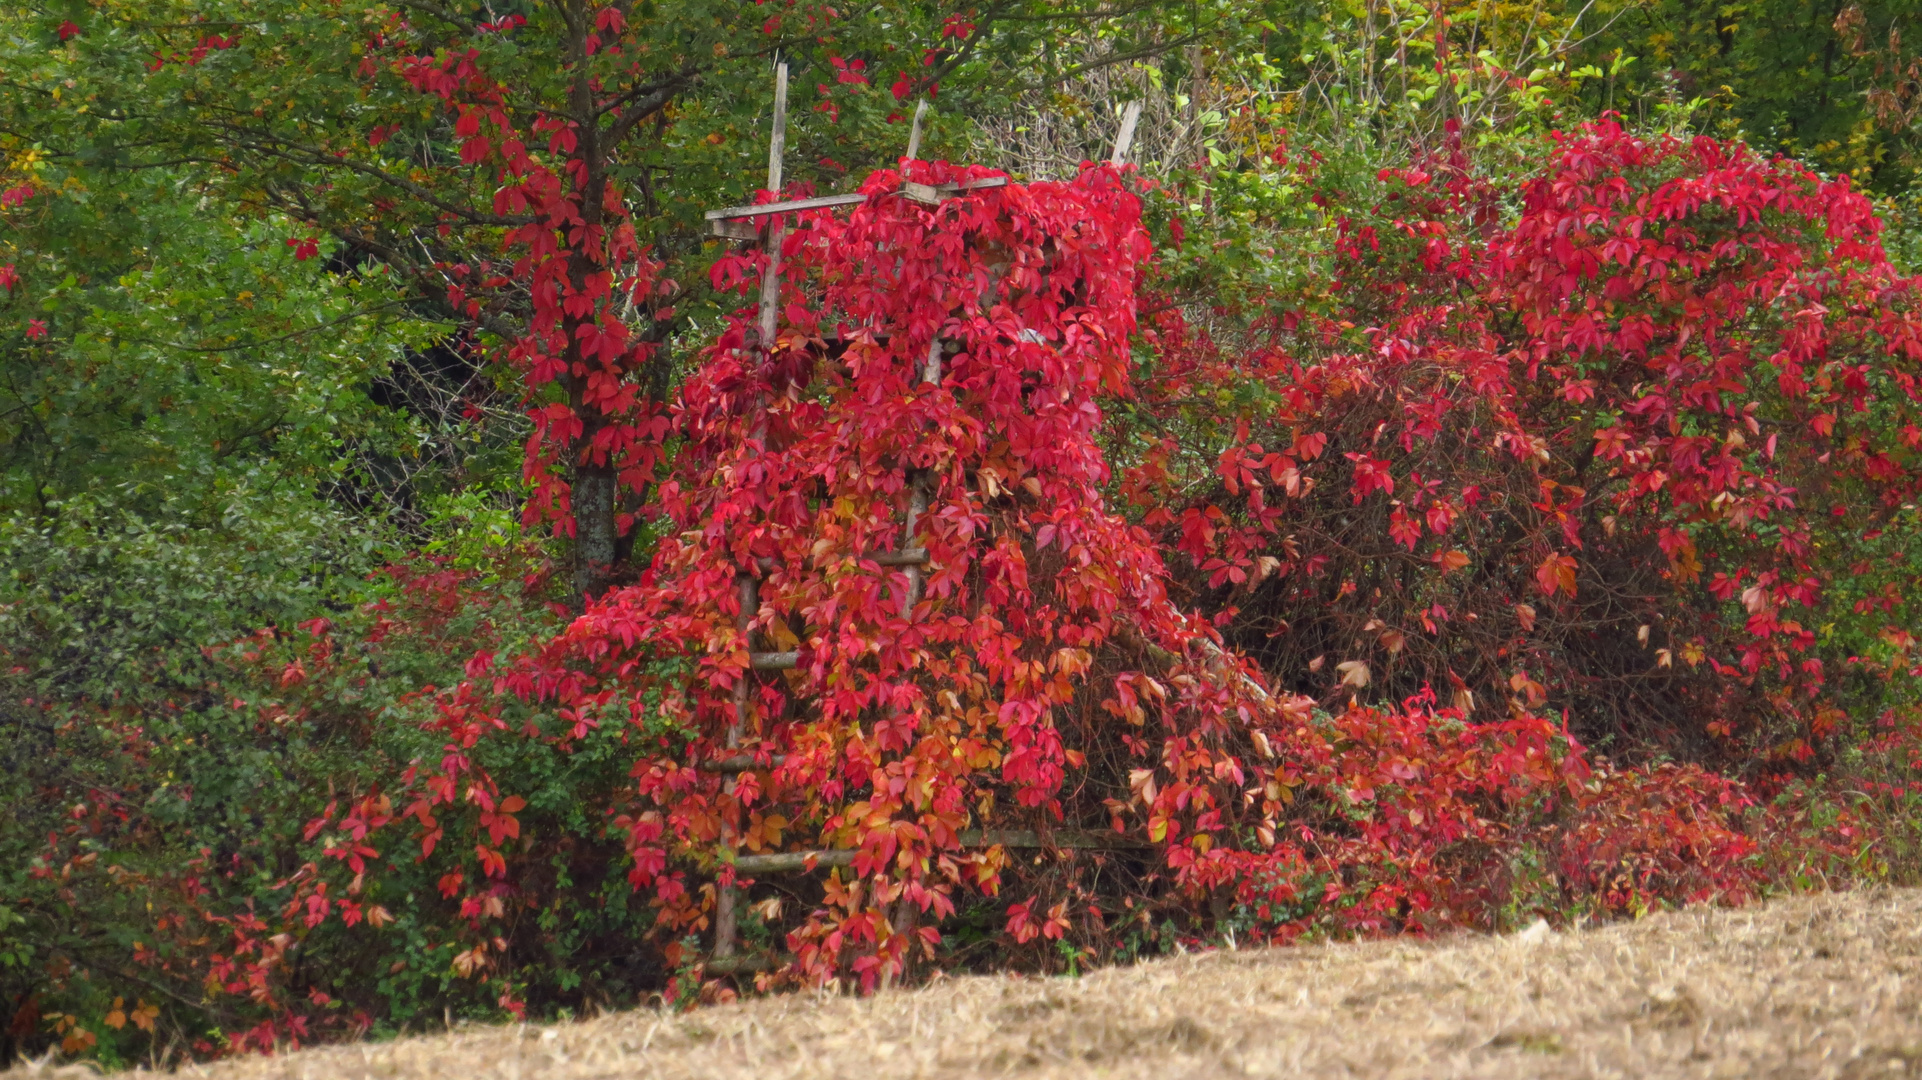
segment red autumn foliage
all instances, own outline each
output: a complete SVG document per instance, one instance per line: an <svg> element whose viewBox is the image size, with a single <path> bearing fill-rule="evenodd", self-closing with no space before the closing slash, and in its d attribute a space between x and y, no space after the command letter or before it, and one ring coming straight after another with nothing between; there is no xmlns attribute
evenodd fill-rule
<svg viewBox="0 0 1922 1080"><path fill-rule="evenodd" d="M637 884L654 890L667 929L697 930L707 922L708 894L690 886L686 862L709 867L722 848L859 848L851 876L790 936L803 973L821 979L849 966L870 984L901 969L915 940L933 946L934 931L908 932L914 919L952 915L957 889L997 890L1004 854L998 846L963 848L964 829L1073 823L1062 783L1098 742L1120 750L1085 680L1098 655L1149 646L1180 657L1208 633L1167 605L1158 556L1144 536L1103 507L1098 397L1125 392L1136 272L1148 251L1135 200L1114 172L1093 170L1072 183L1009 186L924 209L890 194L899 180L885 171L867 181L871 201L845 218L808 214L786 239L787 324L770 351L750 350L744 319L720 337L682 395L683 454L661 501L675 528L641 585L609 594L561 639L545 665L510 675L509 684L567 709L619 714L646 702L633 680L645 656L687 656L690 677L663 685L660 707L688 740L636 765L642 806L628 816ZM1217 767L1210 748L1227 737L1237 700L1193 674L1144 703L1171 722L1199 759L1178 769ZM761 579L752 633L800 655L792 674L771 681L747 672L748 648L735 627L743 572ZM700 767L733 751L770 763L733 783ZM926 576L879 560L903 549L904 517L931 567ZM749 679L752 719L731 749L735 686ZM917 166L922 183L974 179L941 166ZM717 280L745 279L752 265L717 265ZM1203 813L1215 796L1202 793L1184 808ZM1216 665L1255 685L1215 650ZM847 344L824 364L828 336ZM1145 756L1153 743L1121 732Z"/></svg>
<svg viewBox="0 0 1922 1080"><path fill-rule="evenodd" d="M1223 891L1261 909L1256 922L1282 937L1328 923L1366 931L1418 927L1426 920L1485 922L1499 903L1487 874L1555 829L1566 888L1615 910L1658 896L1741 897L1754 885L1739 865L1748 845L1730 822L1745 800L1725 783L1697 772L1595 776L1569 733L1529 713L1479 724L1421 698L1392 713L1353 707L1332 718L1265 690L1256 673L1167 601L1158 549L1104 505L1100 400L1131 395L1125 357L1146 250L1136 200L1116 173L1096 168L1069 184L1009 186L924 209L893 197L894 174L869 179L870 201L846 218L805 214L785 242L786 328L770 350L751 349L745 316L711 348L682 397L683 456L661 499L676 529L640 584L608 593L542 656L520 660L496 685L552 706L578 737L597 724L670 721L677 734L634 765L639 802L619 819L629 833L635 885L651 889L668 935L708 928L718 886L741 884L726 851L857 850L788 934L798 976L816 981L847 971L873 986L940 944L937 924L971 891L1066 892L1042 919L1041 895L1011 907L1006 930L1019 942L1067 934L1066 902L1085 912L1080 937L1112 936L1122 922L1071 868L1066 881L1033 881L991 836L1000 829L1109 829L1147 843L1152 854L1119 857L1141 897L1185 907ZM737 627L742 575L760 582L749 633L797 656L790 674L769 678L748 670L749 642ZM933 566L923 589L889 560L912 505L913 541ZM483 703L462 695L454 704L467 739L490 736ZM1318 457L1327 435L1300 432L1287 467ZM734 782L704 765L739 753L758 763ZM913 166L926 183L972 178L942 166ZM719 264L717 281L747 281L753 263ZM736 732L736 689L746 680L749 721Z"/></svg>
<svg viewBox="0 0 1922 1080"><path fill-rule="evenodd" d="M642 580L610 589L559 635L528 651L465 635L465 680L421 693L439 755L325 808L306 830L316 854L278 882L275 911L216 911L182 878L171 945L222 994L259 1005L258 1045L309 1032L286 945L328 932L374 934L392 914L366 894L406 853L448 910L450 969L516 1009L511 911L544 909L561 891L529 825L531 792L506 789L484 761L516 740L566 752L616 732L632 785L584 809L609 821L670 965L695 962L680 942L711 931L721 888L740 888L794 955L780 980L879 983L922 963L964 963L945 930L987 907L1006 959L1119 952L1157 921L1263 939L1497 925L1505 910L1634 912L1662 902L1743 900L1772 880L1756 831L1793 835L1812 864L1845 862L1877 828L1870 806L1837 820L1798 817L1786 776L1755 787L1691 766L1613 766L1583 749L1592 734L1661 734L1657 721L1683 716L1780 736L1757 702L1796 717L1804 747L1819 743L1825 669L1790 609L1820 604L1837 568L1816 541L1841 519L1883 520L1912 490L1902 424L1913 403L1911 285L1888 272L1848 191L1719 143L1639 142L1606 124L1565 138L1512 228L1499 227L1489 190L1443 162L1396 175L1383 222L1351 221L1339 264L1353 308L1274 319L1255 348L1228 350L1163 313L1149 330L1169 379L1133 382L1138 292L1152 269L1134 176L1099 166L1071 181L980 189L929 208L897 197L898 173L871 176L863 206L788 219L781 334L763 349L744 314L704 352L672 415L681 448L658 497L669 528ZM1112 478L1101 439L1108 404L1164 409L1197 386L1260 380L1280 407L1245 419L1207 501L1176 502L1157 458ZM319 624L240 646L242 661L287 702L357 662ZM367 634L433 641L484 595L460 572L396 568L402 598ZM1226 637L1170 600L1164 550L1186 554L1196 588L1232 588ZM737 855L852 849L851 861L775 887L730 865ZM1004 841L1015 832L1109 840L1029 860ZM1107 500L1162 500L1165 546ZM716 266L717 281L749 284L765 264L744 254ZM986 174L911 162L909 178L933 185ZM751 671L750 651L794 652L785 671ZM521 355L547 355L566 304ZM1323 692L1321 703L1269 684L1263 672ZM567 290L545 255L518 267ZM738 776L702 767L743 754L756 763ZM742 576L758 581L758 611L741 612ZM1633 656L1635 680L1600 665ZM1400 706L1362 704L1386 686Z"/></svg>
<svg viewBox="0 0 1922 1080"><path fill-rule="evenodd" d="M479 49L443 49L398 16L373 36L359 72L368 80L397 79L421 95L437 100L451 122L461 164L493 175L492 216L478 222L500 227L501 257L487 260L449 258L435 263L451 309L508 337L504 359L521 374L533 430L527 443L524 476L533 489L522 514L527 525L544 524L580 542L584 560L575 572L585 592L601 589L633 524L633 508L662 461L669 427L657 386L650 395L641 378L659 344L632 326L638 311L659 328L671 325L677 285L659 278L659 267L637 238L623 185L610 174L608 154L649 109L608 87L601 121L587 129L542 106L537 91L499 80L479 63ZM586 49L595 52L604 36L617 41L625 26L618 10L603 9ZM476 29L477 35L512 27L511 17ZM367 140L377 147L392 131L376 127Z"/></svg>
<svg viewBox="0 0 1922 1080"><path fill-rule="evenodd" d="M1342 218L1327 306L1290 309L1230 343L1187 328L1170 314L1158 326L1174 377L1154 383L1155 407L1172 413L1184 397L1216 387L1255 385L1273 410L1244 416L1203 498L1174 499L1164 451L1128 476L1129 493L1190 561L1192 581L1238 610L1225 635L1303 692L1328 694L1317 660L1365 663L1392 694L1434 685L1474 714L1565 707L1581 736L1623 749L1660 745L1697 757L1808 759L1846 719L1827 686L1865 640L1818 640L1817 628L1860 592L1890 585L1879 604L1891 627L1909 619L1901 551L1878 558L1851 545L1897 523L1922 477L1922 328L1915 285L1886 262L1871 205L1848 184L1713 138L1641 137L1603 121L1560 136L1540 173L1519 184L1519 217L1504 221L1506 189L1470 174L1460 152L1382 175L1383 200Z"/></svg>

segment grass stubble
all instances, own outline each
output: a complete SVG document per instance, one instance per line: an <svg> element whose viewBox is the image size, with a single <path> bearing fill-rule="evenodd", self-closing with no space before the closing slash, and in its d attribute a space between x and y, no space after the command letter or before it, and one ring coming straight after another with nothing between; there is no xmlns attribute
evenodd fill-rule
<svg viewBox="0 0 1922 1080"><path fill-rule="evenodd" d="M595 1080L602 1078L796 1078L1138 1077L1155 1080L1217 1076L1399 1078L1642 1077L1891 1077L1922 1074L1922 891L1876 890L1794 897L1741 909L1693 909L1584 930L1553 932L1544 923L1502 938L1470 936L1193 954L1066 979L973 976L867 997L802 992L683 1012L639 1010L557 1025L470 1026L441 1035L316 1048L270 1058L250 1057L182 1070L205 1080ZM0 1074L5 1080L76 1075L82 1070L48 1065Z"/></svg>

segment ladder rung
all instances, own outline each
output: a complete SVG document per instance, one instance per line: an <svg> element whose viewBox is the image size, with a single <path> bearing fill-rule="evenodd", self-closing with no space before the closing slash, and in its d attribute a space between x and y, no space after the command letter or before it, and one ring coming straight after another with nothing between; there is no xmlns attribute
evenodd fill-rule
<svg viewBox="0 0 1922 1080"><path fill-rule="evenodd" d="M868 196L858 193L821 196L789 201L747 206L739 206L707 211L704 217L710 221L722 221L825 208L860 204L867 201ZM926 201L919 196L924 193L935 202L954 194L1007 186L1009 177L983 177L974 181L936 185L903 184L903 193L919 201Z"/></svg>
<svg viewBox="0 0 1922 1080"><path fill-rule="evenodd" d="M725 957L710 958L703 965L708 972L720 974L751 973L773 970L791 964L796 958L788 953L764 954L737 954Z"/></svg>
<svg viewBox="0 0 1922 1080"><path fill-rule="evenodd" d="M925 565L930 561L926 549L920 548L910 548L901 551L880 553L874 556L874 561L883 566Z"/></svg>
<svg viewBox="0 0 1922 1080"><path fill-rule="evenodd" d="M698 767L701 771L724 773L734 773L754 771L759 769L780 766L785 760L785 755L772 755L769 765L762 765L753 755L736 755L731 757L699 763Z"/></svg>
<svg viewBox="0 0 1922 1080"><path fill-rule="evenodd" d="M810 859L817 866L847 866L852 862L859 849L829 849L808 851L737 856L734 864L737 872L745 874L759 874L793 872L807 869Z"/></svg>
<svg viewBox="0 0 1922 1080"><path fill-rule="evenodd" d="M760 652L750 653L750 670L761 671L787 670L798 667L799 651L781 651L779 652Z"/></svg>
<svg viewBox="0 0 1922 1080"><path fill-rule="evenodd" d="M903 182L901 193L905 198L927 205L936 205L957 194L1005 186L1009 181L1007 177L987 177L968 182L928 185L911 182Z"/></svg>
<svg viewBox="0 0 1922 1080"><path fill-rule="evenodd" d="M1153 846L1136 838L1106 830L1054 830L1044 835L1033 830L965 830L959 835L963 847L980 847L996 845L1015 848L1043 848L1065 850L1124 850Z"/></svg>
<svg viewBox="0 0 1922 1080"><path fill-rule="evenodd" d="M784 202L745 206L739 206L707 211L705 216L708 221L720 221L815 209L859 204L867 201L867 195L854 193L852 194L821 196Z"/></svg>
<svg viewBox="0 0 1922 1080"><path fill-rule="evenodd" d="M1033 830L965 830L959 835L963 847L983 847L997 845L1014 848L1070 850L1124 850L1144 848L1151 846L1136 838L1106 831L1056 830L1044 836ZM793 872L807 869L810 858L817 867L850 866L859 849L818 849L809 851L737 856L734 864L737 872L750 875Z"/></svg>

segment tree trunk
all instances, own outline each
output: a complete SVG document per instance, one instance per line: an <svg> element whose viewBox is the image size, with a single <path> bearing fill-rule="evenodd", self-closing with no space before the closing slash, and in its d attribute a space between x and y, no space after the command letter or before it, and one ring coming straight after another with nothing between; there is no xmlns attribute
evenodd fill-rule
<svg viewBox="0 0 1922 1080"><path fill-rule="evenodd" d="M617 476L611 467L576 466L571 495L575 532L573 571L573 587L582 604L600 595L611 581L620 558L617 522Z"/></svg>

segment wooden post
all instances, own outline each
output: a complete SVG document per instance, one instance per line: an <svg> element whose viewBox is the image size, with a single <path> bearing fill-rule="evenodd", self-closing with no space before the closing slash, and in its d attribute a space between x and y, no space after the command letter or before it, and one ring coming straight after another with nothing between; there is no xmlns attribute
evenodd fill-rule
<svg viewBox="0 0 1922 1080"><path fill-rule="evenodd" d="M770 355L778 332L781 245L784 231L778 217L767 226L765 243L766 261L759 304L756 346L764 362ZM776 64L774 105L768 164L768 189L778 197L782 185L787 103L788 66L784 61ZM735 954L738 937L738 889L722 887L716 895L714 957L722 960ZM737 749L750 723L755 680L751 669L743 673L734 690L734 715L726 734L726 747ZM760 606L755 566L742 566L736 577L738 603L737 628L751 640L751 626ZM749 437L758 444L764 444L767 436L766 397L757 402ZM731 794L738 782L732 774L724 783L724 790ZM723 842L731 845L733 836L725 836Z"/></svg>
<svg viewBox="0 0 1922 1080"><path fill-rule="evenodd" d="M912 123L910 138L905 156L905 160L917 160L922 134L922 124L929 107L928 102L924 99L917 104Z"/></svg>
<svg viewBox="0 0 1922 1080"><path fill-rule="evenodd" d="M909 481L908 503L899 550L909 551L918 549L917 534L920 519L928 512L930 499L929 469L915 469ZM919 561L906 564L907 584L902 596L901 614L905 620L911 620L923 590L924 572ZM937 336L931 343L922 371L922 386L939 388L943 377L946 343ZM898 935L912 935L919 913L911 900L903 896L896 901L890 920L891 930ZM903 960L903 976L912 957L913 943L910 939ZM895 976L889 975L883 981L884 989L893 982Z"/></svg>
<svg viewBox="0 0 1922 1080"><path fill-rule="evenodd" d="M1121 126L1110 157L1110 164L1118 168L1124 164L1131 149L1143 103L1139 100L1128 103L1124 108Z"/></svg>
<svg viewBox="0 0 1922 1080"><path fill-rule="evenodd" d="M780 252L783 229L778 217L769 224L766 242L767 264L763 277L759 309L759 346L764 354L772 348L777 330L780 271ZM784 61L776 65L775 97L768 166L768 189L778 198L783 181L783 162L787 105L788 67Z"/></svg>

